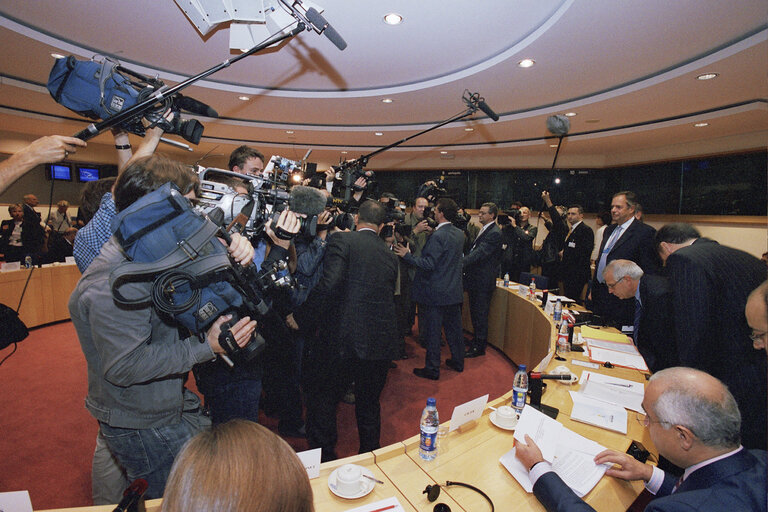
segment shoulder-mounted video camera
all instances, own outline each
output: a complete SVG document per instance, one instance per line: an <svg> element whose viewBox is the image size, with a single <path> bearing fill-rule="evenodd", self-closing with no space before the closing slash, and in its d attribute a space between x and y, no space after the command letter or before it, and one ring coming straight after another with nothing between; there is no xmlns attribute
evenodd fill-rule
<svg viewBox="0 0 768 512"><path fill-rule="evenodd" d="M56 60L49 76L47 87L54 100L66 108L91 119L104 120L147 100L167 86L159 78L146 76L121 66L118 62L105 58L82 61L70 56ZM199 144L205 126L195 119L182 120L181 111L208 117L218 117L217 112L207 105L192 98L176 93L159 101L151 108L119 124L120 128L143 137L146 130L141 118L149 121L149 127L160 126L166 133L179 135L192 144ZM173 114L170 120L165 117L168 110Z"/></svg>

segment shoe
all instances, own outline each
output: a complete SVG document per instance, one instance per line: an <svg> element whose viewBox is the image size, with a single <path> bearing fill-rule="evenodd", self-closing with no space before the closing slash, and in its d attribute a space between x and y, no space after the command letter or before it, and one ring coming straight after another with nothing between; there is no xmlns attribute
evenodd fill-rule
<svg viewBox="0 0 768 512"><path fill-rule="evenodd" d="M409 358L408 354L404 352L400 354L399 359L401 360L405 360Z"/></svg>
<svg viewBox="0 0 768 512"><path fill-rule="evenodd" d="M428 371L426 368L414 368L412 373L418 377L433 380L439 380L439 374Z"/></svg>
<svg viewBox="0 0 768 512"><path fill-rule="evenodd" d="M477 347L473 347L466 350L464 357L467 358L473 358L486 355L485 354L485 349L478 349Z"/></svg>
<svg viewBox="0 0 768 512"><path fill-rule="evenodd" d="M461 365L456 361L452 359L447 359L445 362L447 367L455 371L460 373L463 372L463 365Z"/></svg>
<svg viewBox="0 0 768 512"><path fill-rule="evenodd" d="M278 424L278 433L283 437L306 438L306 430L305 425L301 425L301 426L297 428L293 427L283 427Z"/></svg>
<svg viewBox="0 0 768 512"><path fill-rule="evenodd" d="M345 394L342 398L342 402L352 405L355 404L355 393L350 391Z"/></svg>
<svg viewBox="0 0 768 512"><path fill-rule="evenodd" d="M391 369L395 369L399 366L393 361L391 361L389 367Z"/></svg>

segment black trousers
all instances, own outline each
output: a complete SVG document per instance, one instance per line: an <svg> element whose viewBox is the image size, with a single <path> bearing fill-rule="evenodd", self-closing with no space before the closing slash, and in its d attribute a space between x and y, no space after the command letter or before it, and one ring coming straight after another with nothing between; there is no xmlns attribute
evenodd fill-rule
<svg viewBox="0 0 768 512"><path fill-rule="evenodd" d="M477 290L468 289L468 294L471 320L474 333L473 342L473 346L479 350L484 351L486 347L488 334L488 318L491 298L495 289L495 286L489 289Z"/></svg>
<svg viewBox="0 0 768 512"><path fill-rule="evenodd" d="M323 354L321 350L310 350L305 358L303 376L306 407L306 429L309 448L322 448L321 460L324 462L337 459L335 448L337 440L337 407L350 383L355 382L355 412L360 443L359 453L364 453L380 448L380 431L381 427L380 396L385 384L391 360L363 360L355 357L350 359L341 359L332 355Z"/></svg>

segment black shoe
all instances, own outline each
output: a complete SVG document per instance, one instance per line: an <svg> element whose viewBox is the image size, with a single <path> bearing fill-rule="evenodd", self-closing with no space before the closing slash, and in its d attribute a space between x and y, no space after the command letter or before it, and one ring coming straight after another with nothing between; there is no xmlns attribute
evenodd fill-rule
<svg viewBox="0 0 768 512"><path fill-rule="evenodd" d="M466 350L464 357L467 358L473 358L486 355L485 354L485 349L478 349L477 347L473 347Z"/></svg>
<svg viewBox="0 0 768 512"><path fill-rule="evenodd" d="M440 374L429 371L425 368L414 368L412 373L418 377L433 380L438 380Z"/></svg>
<svg viewBox="0 0 768 512"><path fill-rule="evenodd" d="M302 425L298 428L294 427L283 427L278 424L278 432L281 436L285 437L302 438L306 438L306 429L304 425Z"/></svg>
<svg viewBox="0 0 768 512"><path fill-rule="evenodd" d="M404 352L400 354L399 359L404 360L408 359L409 357L407 353Z"/></svg>
<svg viewBox="0 0 768 512"><path fill-rule="evenodd" d="M399 366L393 361L391 361L389 367L391 369L395 369Z"/></svg>
<svg viewBox="0 0 768 512"><path fill-rule="evenodd" d="M461 365L456 361L452 359L447 359L445 362L447 367L457 372L463 372L463 365Z"/></svg>

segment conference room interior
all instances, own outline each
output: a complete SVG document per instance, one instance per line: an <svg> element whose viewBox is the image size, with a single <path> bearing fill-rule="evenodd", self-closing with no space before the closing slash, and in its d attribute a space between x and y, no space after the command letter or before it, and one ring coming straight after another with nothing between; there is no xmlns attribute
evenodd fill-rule
<svg viewBox="0 0 768 512"><path fill-rule="evenodd" d="M166 138L190 145L189 150L161 142L157 151L185 164L226 169L230 151L243 144L296 161L312 150L307 160L322 170L362 156L375 172L379 190L410 202L421 182L441 178L450 195L474 216L484 202L493 201L503 210L518 200L533 210L531 222L540 225L536 246L548 233L536 216L542 210L541 191L549 190L556 204L585 206L585 223L596 230L595 215L609 208L612 195L621 190L636 191L643 207L643 221L657 229L670 222L691 222L704 236L759 257L768 250L768 87L763 70L768 68L768 7L761 0L664 2L657 0L619 5L609 1L535 0L473 7L457 2L347 2L329 0L319 3L324 17L348 44L342 51L330 39L309 30L264 51L249 56L189 86L182 93L216 109L218 118L183 113L184 119L198 119L206 126L199 144L189 144L176 134ZM45 86L55 59L72 55L83 61L98 55L118 59L123 66L174 85L240 54L262 39L236 40L229 19L201 31L177 3L143 1L98 5L82 0L41 2L0 2L0 42L6 55L0 64L0 159L4 159L39 137L52 134L74 135L92 122L56 103ZM70 179L50 180L50 166L38 165L0 194L0 221L9 218L7 206L35 193L44 218L60 199L70 201L69 214L75 216L82 186L79 169L96 169L100 178L117 175L114 141L108 128L62 162L71 171ZM488 393L477 367L433 388L420 382L412 395L413 425L390 438L403 441L416 433L423 399L433 391L445 395L465 387L470 398ZM63 344L66 357L82 357L67 319L34 326L32 339L44 340L48 329ZM493 350L493 374L509 381L489 396L492 401L510 390L517 363L502 350ZM0 491L7 491L2 474L16 471L13 445L0 440ZM76 502L58 500L51 491L42 502L46 508L88 505L82 497L89 484L81 482ZM18 345L26 365L14 374L32 374L39 361L29 355L39 346L25 341ZM86 381L83 361L79 361L81 396L67 398L83 418L95 424L82 406ZM2 416L11 417L15 409L31 407L13 400L13 387L25 385L25 380L10 382ZM552 133L546 126L550 116L565 116L570 126L566 133ZM30 443L34 458L45 457L45 439ZM407 340L411 357L424 358L416 339ZM401 22L392 26L385 15L400 14ZM52 364L49 371L67 373L69 368ZM24 428L13 420L0 421L5 427ZM56 423L43 409L41 422ZM463 118L433 129L444 121L466 114ZM142 138L130 135L134 149ZM0 367L3 373L17 355ZM407 370L416 362L398 363ZM484 108L499 116L495 122Z"/></svg>

